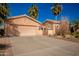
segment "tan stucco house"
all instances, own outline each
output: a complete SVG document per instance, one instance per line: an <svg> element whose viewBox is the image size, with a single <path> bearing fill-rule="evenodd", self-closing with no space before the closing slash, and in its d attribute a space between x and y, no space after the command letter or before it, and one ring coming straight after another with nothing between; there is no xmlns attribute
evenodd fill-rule
<svg viewBox="0 0 79 59"><path fill-rule="evenodd" d="M60 21L57 21L48 19L43 23L41 23L35 19L32 18L26 15L19 15L21 16L16 16L8 18L5 22L5 35L8 36L36 36L49 35L54 35L59 28L60 26Z"/></svg>
<svg viewBox="0 0 79 59"><path fill-rule="evenodd" d="M53 20L47 19L43 24L45 28L43 34L44 35L55 35L58 30L59 30L60 26L60 21Z"/></svg>
<svg viewBox="0 0 79 59"><path fill-rule="evenodd" d="M42 35L43 34L42 30L39 29L40 25L41 26L43 25L38 21L37 20L30 17L26 15L21 15L19 16L11 17L6 20L5 25L5 35L8 36L33 36Z"/></svg>

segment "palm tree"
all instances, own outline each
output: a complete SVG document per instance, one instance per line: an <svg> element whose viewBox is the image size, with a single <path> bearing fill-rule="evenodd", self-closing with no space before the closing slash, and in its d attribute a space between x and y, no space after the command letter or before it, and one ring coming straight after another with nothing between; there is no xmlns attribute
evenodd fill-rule
<svg viewBox="0 0 79 59"><path fill-rule="evenodd" d="M60 4L59 3L55 3L53 7L51 8L52 12L56 17L56 21L57 20L57 16L58 16L62 9Z"/></svg>
<svg viewBox="0 0 79 59"><path fill-rule="evenodd" d="M4 31L4 33L2 32L3 33L2 36L5 32L5 21L7 19L8 13L8 5L5 3L1 3L0 6L0 24L1 24L4 23L4 29L0 29ZM1 22L2 22L3 23L1 23Z"/></svg>
<svg viewBox="0 0 79 59"><path fill-rule="evenodd" d="M5 18L7 18L8 12L8 5L5 3L1 3L0 6L0 19L1 17L4 21Z"/></svg>
<svg viewBox="0 0 79 59"><path fill-rule="evenodd" d="M38 14L38 9L36 5L34 4L32 4L32 7L28 10L29 16L30 16L35 19L37 18Z"/></svg>

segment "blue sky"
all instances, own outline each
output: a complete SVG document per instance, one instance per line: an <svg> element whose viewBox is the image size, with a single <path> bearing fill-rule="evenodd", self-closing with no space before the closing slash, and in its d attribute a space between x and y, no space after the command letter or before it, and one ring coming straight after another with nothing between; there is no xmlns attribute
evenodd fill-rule
<svg viewBox="0 0 79 59"><path fill-rule="evenodd" d="M77 4L73 3L68 3L70 4L66 3L62 3L62 11L58 16L58 20L62 19L61 18L61 16L65 16L69 18L68 19L71 21L77 19L75 18L79 18L79 4L75 3ZM38 21L43 22L47 19L50 19L55 20L55 17L51 11L51 6L52 8L53 3L36 3L37 6L39 11L38 12L39 14L37 18ZM29 3L12 3L8 4L9 6L10 18L12 16L16 16L26 14L28 15L28 10L31 6L33 4Z"/></svg>

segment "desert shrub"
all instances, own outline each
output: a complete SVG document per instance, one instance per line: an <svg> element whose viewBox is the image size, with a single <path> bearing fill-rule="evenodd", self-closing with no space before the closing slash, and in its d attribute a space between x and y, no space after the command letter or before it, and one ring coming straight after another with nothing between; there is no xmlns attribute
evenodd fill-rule
<svg viewBox="0 0 79 59"><path fill-rule="evenodd" d="M0 29L0 35L3 36L4 36L5 32L4 33L4 29Z"/></svg>
<svg viewBox="0 0 79 59"><path fill-rule="evenodd" d="M69 21L65 19L63 20L61 20L60 23L60 32L59 30L60 36L61 34L64 38L65 36L65 35L69 34Z"/></svg>
<svg viewBox="0 0 79 59"><path fill-rule="evenodd" d="M79 32L75 32L74 34L75 38L79 38Z"/></svg>
<svg viewBox="0 0 79 59"><path fill-rule="evenodd" d="M0 44L0 50L4 50L6 47L6 45L4 44Z"/></svg>

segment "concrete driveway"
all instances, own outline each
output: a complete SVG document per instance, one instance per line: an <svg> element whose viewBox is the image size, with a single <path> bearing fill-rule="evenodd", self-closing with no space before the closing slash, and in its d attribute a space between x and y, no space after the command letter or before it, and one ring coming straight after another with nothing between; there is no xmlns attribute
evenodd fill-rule
<svg viewBox="0 0 79 59"><path fill-rule="evenodd" d="M8 39L11 39L13 44L12 51L13 51L13 55L18 56L74 56L78 55L79 57L79 43L76 43L68 41L60 40L50 37L36 36L38 37L13 37L12 39L12 37Z"/></svg>

